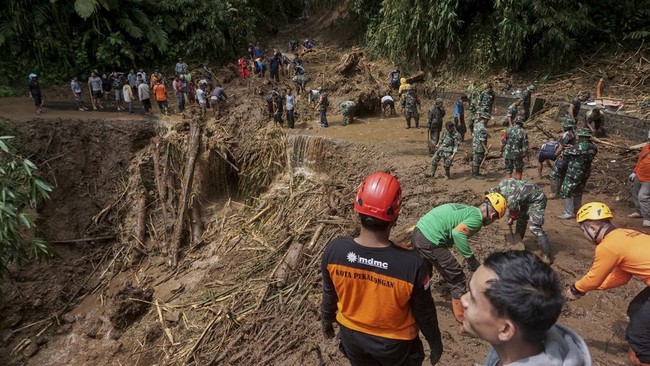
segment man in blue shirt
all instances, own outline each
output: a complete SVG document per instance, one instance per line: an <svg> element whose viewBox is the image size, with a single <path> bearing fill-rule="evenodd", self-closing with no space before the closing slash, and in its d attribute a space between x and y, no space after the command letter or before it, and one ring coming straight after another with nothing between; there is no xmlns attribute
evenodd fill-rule
<svg viewBox="0 0 650 366"><path fill-rule="evenodd" d="M468 101L468 98L466 94L461 94L460 98L455 102L454 111L454 122L456 129L459 133L461 137L461 141L464 141L465 134L467 130L464 117L464 103Z"/></svg>

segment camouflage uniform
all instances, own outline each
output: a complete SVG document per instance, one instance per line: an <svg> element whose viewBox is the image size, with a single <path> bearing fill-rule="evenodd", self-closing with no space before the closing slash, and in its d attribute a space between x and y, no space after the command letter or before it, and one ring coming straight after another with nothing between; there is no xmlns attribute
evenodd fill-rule
<svg viewBox="0 0 650 366"><path fill-rule="evenodd" d="M320 113L320 117L321 127L328 127L327 114L327 109L329 106L329 102L328 97L326 93L321 93L318 104Z"/></svg>
<svg viewBox="0 0 650 366"><path fill-rule="evenodd" d="M492 114L492 110L493 104L495 100L495 93L492 91L485 90L479 94L479 112L488 113Z"/></svg>
<svg viewBox="0 0 650 366"><path fill-rule="evenodd" d="M506 113L506 115L501 121L503 126L510 126L510 121L514 122L517 117L518 117L519 113L520 105L519 107L516 103L512 103L509 107Z"/></svg>
<svg viewBox="0 0 650 366"><path fill-rule="evenodd" d="M479 119L474 126L473 136L472 141L473 155L472 162L472 177L481 179L480 170L481 163L482 163L486 153L483 143L487 143L488 132L483 122L483 119ZM489 116L485 115L484 118L489 120Z"/></svg>
<svg viewBox="0 0 650 366"><path fill-rule="evenodd" d="M474 131L474 123L478 121L480 117L478 111L478 94L473 84L468 87L467 93L469 101L470 116L469 120L469 124L468 126L470 131Z"/></svg>
<svg viewBox="0 0 650 366"><path fill-rule="evenodd" d="M532 93L535 89L533 85L532 85L528 87L522 93L522 105L525 112L525 117L527 120L530 116L530 109L531 105Z"/></svg>
<svg viewBox="0 0 650 366"><path fill-rule="evenodd" d="M451 132L447 131L443 134L440 145L438 149L434 154L432 158L432 176L434 176L438 165L441 158L444 159L445 176L448 180L450 177L450 168L452 164L451 156L457 153L458 149L461 139L460 133L454 129Z"/></svg>
<svg viewBox="0 0 650 366"><path fill-rule="evenodd" d="M400 102L401 108L405 110L405 116L406 120L407 128L411 128L411 118L413 118L415 122L415 127L419 129L419 118L418 107L420 103L416 96L410 92L406 92Z"/></svg>
<svg viewBox="0 0 650 366"><path fill-rule="evenodd" d="M445 110L437 105L442 105L442 99L439 104L437 98L436 103L428 112L428 122L427 122L429 138L429 152L430 154L434 152L433 149L438 144L441 130L442 130L442 126L443 118L445 114Z"/></svg>
<svg viewBox="0 0 650 366"><path fill-rule="evenodd" d="M504 196L507 202L509 219L516 220L516 232L523 239L529 220L530 224L529 228L537 239L538 245L542 251L543 255L548 262L552 261L548 240L547 236L542 227L544 223L544 213L547 203L547 199L541 187L535 183L510 178L502 180L497 187L489 190L485 193L497 192Z"/></svg>
<svg viewBox="0 0 650 366"><path fill-rule="evenodd" d="M353 123L353 117L356 105L353 101L345 101L340 103L339 107L342 112L342 125L345 126L348 124L348 117L349 119L349 123Z"/></svg>
<svg viewBox="0 0 650 366"><path fill-rule="evenodd" d="M523 158L528 152L528 139L526 131L518 123L513 126L507 128L502 140L502 150L505 163L505 170L508 177L513 173L513 169L519 175L523 172L524 164Z"/></svg>
<svg viewBox="0 0 650 366"><path fill-rule="evenodd" d="M570 218L575 215L575 211L582 206L582 194L587 181L591 173L591 164L598 151L597 147L590 139L580 141L572 148L563 151L563 155L567 162L567 171L564 180L560 189L560 197L563 198L565 206L565 214L561 218ZM587 128L583 128L575 134L578 136L587 138L591 137L591 131Z"/></svg>
<svg viewBox="0 0 650 366"><path fill-rule="evenodd" d="M551 189L551 193L550 198L553 199L559 196L560 188L566 174L567 168L567 162L561 153L556 160L549 174ZM565 131L558 141L559 145L563 147L563 152L575 143L574 122L569 118L565 118L562 123L562 125Z"/></svg>

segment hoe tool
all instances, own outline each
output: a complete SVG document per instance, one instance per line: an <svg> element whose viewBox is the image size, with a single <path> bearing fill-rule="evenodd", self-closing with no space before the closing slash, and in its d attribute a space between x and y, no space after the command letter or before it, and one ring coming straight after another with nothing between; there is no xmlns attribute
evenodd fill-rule
<svg viewBox="0 0 650 366"><path fill-rule="evenodd" d="M513 232L512 224L508 224L509 229L509 233L504 235L506 243L510 245L516 245L520 243L521 241L521 237Z"/></svg>

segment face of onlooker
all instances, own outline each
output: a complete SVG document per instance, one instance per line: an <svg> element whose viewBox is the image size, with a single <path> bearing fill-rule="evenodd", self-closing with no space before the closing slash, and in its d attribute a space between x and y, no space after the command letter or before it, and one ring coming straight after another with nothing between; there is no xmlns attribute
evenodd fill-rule
<svg viewBox="0 0 650 366"><path fill-rule="evenodd" d="M493 270L481 265L471 278L469 285L469 291L461 297L461 302L464 308L464 316L463 327L466 332L474 336L485 340L491 344L498 344L502 342L499 337L500 331L505 324L504 319L498 316L496 310L485 295L485 291L489 286L489 281L497 278L496 274Z"/></svg>

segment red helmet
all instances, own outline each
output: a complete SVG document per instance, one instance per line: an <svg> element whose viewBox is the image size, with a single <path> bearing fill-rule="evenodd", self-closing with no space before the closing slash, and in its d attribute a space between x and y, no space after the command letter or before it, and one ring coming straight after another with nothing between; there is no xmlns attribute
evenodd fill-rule
<svg viewBox="0 0 650 366"><path fill-rule="evenodd" d="M401 189L400 184L396 177L384 172L377 172L368 176L361 184L357 193L354 205L355 212L389 222L395 221L399 215L401 203Z"/></svg>

